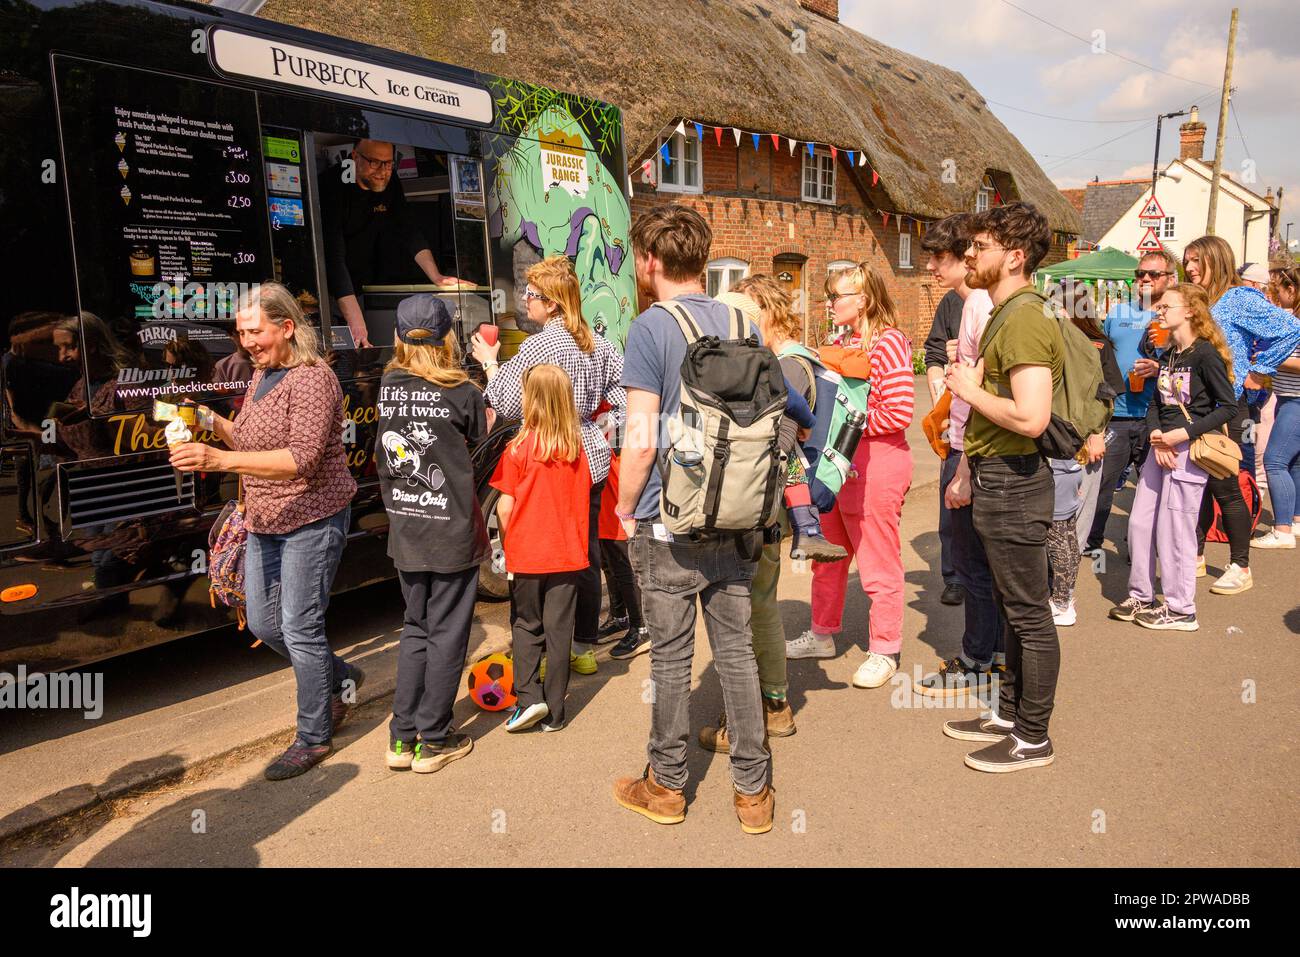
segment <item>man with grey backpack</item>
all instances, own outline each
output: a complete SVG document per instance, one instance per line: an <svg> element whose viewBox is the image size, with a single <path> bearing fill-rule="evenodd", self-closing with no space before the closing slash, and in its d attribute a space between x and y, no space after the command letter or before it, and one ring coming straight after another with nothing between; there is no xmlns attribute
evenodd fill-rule
<svg viewBox="0 0 1300 957"><path fill-rule="evenodd" d="M695 210L672 204L644 213L633 225L631 236L638 286L655 303L634 320L627 339L622 383L628 394L628 415L621 463L617 512L627 532L651 643L652 717L645 773L615 782L616 801L662 825L684 821L689 707L697 596L701 605L727 712L735 809L744 833L765 833L772 828L774 801L759 680L752 646L751 587L765 529L778 521L784 465L776 446L787 395L779 363L741 312L707 296L700 283L712 239L710 227Z"/></svg>

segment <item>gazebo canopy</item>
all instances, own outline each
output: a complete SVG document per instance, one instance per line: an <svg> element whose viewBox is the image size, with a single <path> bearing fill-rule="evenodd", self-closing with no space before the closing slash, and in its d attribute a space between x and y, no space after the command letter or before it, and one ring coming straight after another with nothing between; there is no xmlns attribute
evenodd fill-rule
<svg viewBox="0 0 1300 957"><path fill-rule="evenodd" d="M1036 274L1040 281L1059 281L1067 278L1082 281L1133 280L1138 259L1112 247L1107 247L1096 252L1070 260L1065 260L1037 270Z"/></svg>

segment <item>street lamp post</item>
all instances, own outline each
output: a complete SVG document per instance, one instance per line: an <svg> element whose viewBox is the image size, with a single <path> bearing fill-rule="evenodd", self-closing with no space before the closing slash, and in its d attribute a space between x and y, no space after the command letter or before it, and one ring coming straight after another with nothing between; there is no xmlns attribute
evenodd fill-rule
<svg viewBox="0 0 1300 957"><path fill-rule="evenodd" d="M1162 120L1188 115L1189 110L1158 115L1155 145L1155 152L1153 160L1151 196L1154 197L1156 193L1156 185L1159 174L1159 162ZM1192 107L1193 111L1197 107Z"/></svg>

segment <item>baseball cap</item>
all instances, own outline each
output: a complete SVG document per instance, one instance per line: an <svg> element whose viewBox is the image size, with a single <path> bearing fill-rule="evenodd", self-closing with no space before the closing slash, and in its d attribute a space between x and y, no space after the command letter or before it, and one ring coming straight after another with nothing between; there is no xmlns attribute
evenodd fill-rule
<svg viewBox="0 0 1300 957"><path fill-rule="evenodd" d="M1268 283L1270 278L1267 266L1262 263L1254 262L1244 264L1239 276L1245 281L1266 284Z"/></svg>
<svg viewBox="0 0 1300 957"><path fill-rule="evenodd" d="M440 344L452 328L452 318L450 310L445 301L432 294L420 293L406 298L400 301L397 307L396 331L399 338L409 344Z"/></svg>

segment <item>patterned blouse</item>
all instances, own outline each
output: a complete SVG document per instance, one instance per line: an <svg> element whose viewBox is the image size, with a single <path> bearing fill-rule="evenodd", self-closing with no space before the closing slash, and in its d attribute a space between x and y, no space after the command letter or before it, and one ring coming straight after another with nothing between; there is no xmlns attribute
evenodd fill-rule
<svg viewBox="0 0 1300 957"><path fill-rule="evenodd" d="M325 362L293 367L263 398L254 398L264 371L256 371L232 431L234 449L242 452L267 451L288 448L298 469L298 476L288 480L272 480L244 476L246 517L251 531L260 534L286 534L313 522L335 515L353 499L357 486L348 468L342 440L342 392L336 376Z"/></svg>

